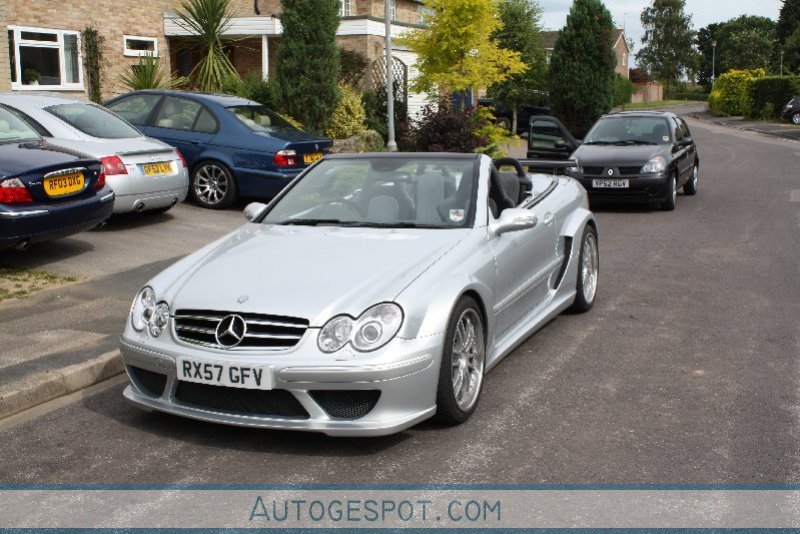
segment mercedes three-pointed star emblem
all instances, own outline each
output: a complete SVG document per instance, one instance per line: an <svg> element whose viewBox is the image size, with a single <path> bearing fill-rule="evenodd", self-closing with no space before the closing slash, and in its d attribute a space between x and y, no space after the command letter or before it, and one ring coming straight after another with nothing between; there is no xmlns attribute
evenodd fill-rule
<svg viewBox="0 0 800 534"><path fill-rule="evenodd" d="M238 315L228 315L221 320L218 324L215 332L215 336L218 344L224 348L233 348L239 345L245 337L247 330L247 325L244 319Z"/></svg>

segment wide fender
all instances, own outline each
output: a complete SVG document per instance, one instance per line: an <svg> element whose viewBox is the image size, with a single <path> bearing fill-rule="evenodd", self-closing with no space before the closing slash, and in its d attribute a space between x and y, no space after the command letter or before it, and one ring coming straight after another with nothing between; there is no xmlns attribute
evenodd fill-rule
<svg viewBox="0 0 800 534"><path fill-rule="evenodd" d="M586 208L580 207L571 212L564 221L560 230L560 236L565 237L571 237L576 243L580 240L583 230L587 224L593 224L597 230L597 222L592 212Z"/></svg>
<svg viewBox="0 0 800 534"><path fill-rule="evenodd" d="M494 300L494 292L491 287L482 282L477 277L472 277L465 273L460 273L444 278L425 295L419 295L415 292L405 293L397 300L406 313L404 324L398 337L410 339L420 338L442 334L446 332L451 313L456 304L462 296L468 293L472 293L477 296L485 318L487 332L493 331L494 318L491 312L491 304Z"/></svg>

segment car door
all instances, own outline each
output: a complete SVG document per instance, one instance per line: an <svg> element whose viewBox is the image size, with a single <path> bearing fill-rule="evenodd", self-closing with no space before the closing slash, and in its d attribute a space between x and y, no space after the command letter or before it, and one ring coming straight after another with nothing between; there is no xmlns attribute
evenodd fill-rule
<svg viewBox="0 0 800 534"><path fill-rule="evenodd" d="M580 143L557 118L549 116L536 115L529 118L528 139L528 149L527 154L528 158L553 159L563 160L568 158L576 150Z"/></svg>
<svg viewBox="0 0 800 534"><path fill-rule="evenodd" d="M694 162L694 148L688 129L680 118L674 116L671 121L675 143L673 150L673 158L679 174L679 185L681 185L689 178Z"/></svg>
<svg viewBox="0 0 800 534"><path fill-rule="evenodd" d="M537 219L536 225L532 228L502 234L491 239L491 246L497 262L498 278L497 294L498 298L495 307L497 341L502 341L503 336L516 335L515 329L527 324L533 315L545 305L552 296L550 282L560 265L558 254L558 236L556 220L557 211L556 200L549 192L543 191L540 197L523 203L519 207L531 211ZM490 210L489 217L490 223L496 220ZM541 178L548 180L558 180L554 177Z"/></svg>
<svg viewBox="0 0 800 534"><path fill-rule="evenodd" d="M148 135L161 140L177 148L184 157L190 167L196 163L199 157L214 137L218 129L218 122L209 109L197 100L182 97L169 95L164 97L148 128Z"/></svg>
<svg viewBox="0 0 800 534"><path fill-rule="evenodd" d="M137 93L129 96L125 96L106 104L106 107L132 124L145 135L149 135L149 120L162 99L162 95L151 93Z"/></svg>

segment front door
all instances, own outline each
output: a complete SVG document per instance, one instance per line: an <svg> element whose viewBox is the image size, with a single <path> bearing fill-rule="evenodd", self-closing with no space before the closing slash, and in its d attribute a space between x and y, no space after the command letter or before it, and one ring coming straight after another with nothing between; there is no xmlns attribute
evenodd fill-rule
<svg viewBox="0 0 800 534"><path fill-rule="evenodd" d="M568 159L580 144L559 120L550 116L532 116L529 121L527 158L554 159L561 160Z"/></svg>

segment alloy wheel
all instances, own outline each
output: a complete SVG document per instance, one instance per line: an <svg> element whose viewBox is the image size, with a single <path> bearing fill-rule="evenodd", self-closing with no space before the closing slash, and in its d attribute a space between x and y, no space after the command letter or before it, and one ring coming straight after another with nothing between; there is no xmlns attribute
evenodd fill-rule
<svg viewBox="0 0 800 534"><path fill-rule="evenodd" d="M478 398L483 378L485 353L483 325L478 312L473 308L467 308L461 315L458 320L453 338L451 356L452 378L452 389L458 408L465 412L471 410Z"/></svg>
<svg viewBox="0 0 800 534"><path fill-rule="evenodd" d="M196 196L203 202L209 205L215 205L221 202L225 197L230 186L229 180L225 171L217 165L213 164L204 164L197 172L194 186Z"/></svg>
<svg viewBox="0 0 800 534"><path fill-rule="evenodd" d="M582 265L583 297L586 303L592 303L595 297L599 271L599 263L597 241L594 235L589 233L584 242L582 253Z"/></svg>

